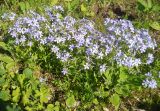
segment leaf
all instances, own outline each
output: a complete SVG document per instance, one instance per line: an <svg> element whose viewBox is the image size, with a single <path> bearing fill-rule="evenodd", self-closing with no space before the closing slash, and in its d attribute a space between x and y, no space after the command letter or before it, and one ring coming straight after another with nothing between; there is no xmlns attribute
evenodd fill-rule
<svg viewBox="0 0 160 111"><path fill-rule="evenodd" d="M79 6L79 0L76 0L72 1L70 5L71 5L71 9L74 10Z"/></svg>
<svg viewBox="0 0 160 111"><path fill-rule="evenodd" d="M152 7L152 0L147 0L148 8L151 9Z"/></svg>
<svg viewBox="0 0 160 111"><path fill-rule="evenodd" d="M28 10L29 10L30 6L31 5L27 2L25 2L25 9Z"/></svg>
<svg viewBox="0 0 160 111"><path fill-rule="evenodd" d="M6 65L6 69L9 71L13 71L15 68L15 64L16 66L15 62L11 62Z"/></svg>
<svg viewBox="0 0 160 111"><path fill-rule="evenodd" d="M95 14L92 10L90 13L90 17L91 15L92 17L96 15Z"/></svg>
<svg viewBox="0 0 160 111"><path fill-rule="evenodd" d="M56 106L59 106L60 104L57 100L55 103Z"/></svg>
<svg viewBox="0 0 160 111"><path fill-rule="evenodd" d="M56 5L58 2L58 0L51 0L51 6Z"/></svg>
<svg viewBox="0 0 160 111"><path fill-rule="evenodd" d="M40 97L40 103L46 103L50 100L51 94L50 96L50 91L47 87L43 86L41 86L40 88L40 92L39 90L34 91L36 92L35 97Z"/></svg>
<svg viewBox="0 0 160 111"><path fill-rule="evenodd" d="M8 104L6 107L6 110L4 111L22 111L22 109L20 108L21 107L16 104L18 103L10 103L12 104Z"/></svg>
<svg viewBox="0 0 160 111"><path fill-rule="evenodd" d="M8 101L10 99L10 95L9 91L1 91L0 94L0 99L2 99L4 101Z"/></svg>
<svg viewBox="0 0 160 111"><path fill-rule="evenodd" d="M120 73L119 77L118 82L123 82L127 81L128 75L124 73Z"/></svg>
<svg viewBox="0 0 160 111"><path fill-rule="evenodd" d="M27 68L23 71L23 75L24 73L27 78L33 77L32 76L32 70L28 68Z"/></svg>
<svg viewBox="0 0 160 111"><path fill-rule="evenodd" d="M12 96L13 103L14 102L18 103L20 98L20 93L21 95L20 90L20 88L18 87L14 90L13 90L12 94L13 98Z"/></svg>
<svg viewBox="0 0 160 111"><path fill-rule="evenodd" d="M19 2L19 4L21 11L25 12L26 7L24 2Z"/></svg>
<svg viewBox="0 0 160 111"><path fill-rule="evenodd" d="M0 61L2 61L6 63L10 63L15 61L10 57L6 55L2 54L0 54Z"/></svg>
<svg viewBox="0 0 160 111"><path fill-rule="evenodd" d="M54 111L54 105L52 104L48 104L47 107L46 111Z"/></svg>
<svg viewBox="0 0 160 111"><path fill-rule="evenodd" d="M148 8L148 5L145 0L138 0L138 2L146 8Z"/></svg>
<svg viewBox="0 0 160 111"><path fill-rule="evenodd" d="M26 75L22 74L17 76L17 80L19 81L21 87L23 88L24 87L23 83L24 83L25 76Z"/></svg>
<svg viewBox="0 0 160 111"><path fill-rule="evenodd" d="M109 92L107 91L103 91L99 90L101 91L95 91L94 94L99 97L104 97L102 98L107 97L109 96Z"/></svg>
<svg viewBox="0 0 160 111"><path fill-rule="evenodd" d="M72 96L68 97L66 101L66 105L69 107L74 107L76 103L74 96L73 94Z"/></svg>
<svg viewBox="0 0 160 111"><path fill-rule="evenodd" d="M156 30L160 30L160 24L158 22L154 22L150 24L151 27Z"/></svg>
<svg viewBox="0 0 160 111"><path fill-rule="evenodd" d="M0 47L4 49L4 50L8 50L8 49L5 43L4 42L0 42Z"/></svg>
<svg viewBox="0 0 160 111"><path fill-rule="evenodd" d="M160 11L160 5L157 4L152 7L152 11L154 11L156 12Z"/></svg>
<svg viewBox="0 0 160 111"><path fill-rule="evenodd" d="M59 111L60 110L60 106L55 106L54 109L54 111Z"/></svg>
<svg viewBox="0 0 160 111"><path fill-rule="evenodd" d="M116 93L121 94L123 94L123 91L121 87L115 87L115 89L114 89Z"/></svg>
<svg viewBox="0 0 160 111"><path fill-rule="evenodd" d="M30 88L28 88L25 93L25 91L22 92L23 96L22 97L22 103L25 105L31 102L30 101L29 99L32 91L32 89Z"/></svg>
<svg viewBox="0 0 160 111"><path fill-rule="evenodd" d="M6 73L5 69L1 69L0 67L0 75L2 75Z"/></svg>
<svg viewBox="0 0 160 111"><path fill-rule="evenodd" d="M110 72L109 68L104 74L105 77L108 85L112 84L112 77L110 73Z"/></svg>
<svg viewBox="0 0 160 111"><path fill-rule="evenodd" d="M81 11L83 12L87 12L87 8L83 5L85 4L81 4Z"/></svg>
<svg viewBox="0 0 160 111"><path fill-rule="evenodd" d="M113 104L111 105L115 106L115 108L117 111L120 104L120 98L118 94L113 94L109 99L109 101Z"/></svg>
<svg viewBox="0 0 160 111"><path fill-rule="evenodd" d="M96 97L93 101L93 103L97 105L99 103Z"/></svg>
<svg viewBox="0 0 160 111"><path fill-rule="evenodd" d="M0 78L0 86L2 86L3 87L5 83L5 78Z"/></svg>

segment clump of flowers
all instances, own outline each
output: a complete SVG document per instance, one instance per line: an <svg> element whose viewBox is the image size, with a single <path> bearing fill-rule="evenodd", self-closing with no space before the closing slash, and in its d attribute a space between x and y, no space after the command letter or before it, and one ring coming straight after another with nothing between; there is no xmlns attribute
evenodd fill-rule
<svg viewBox="0 0 160 111"><path fill-rule="evenodd" d="M127 20L117 20L106 18L104 22L106 29L106 33L103 33L97 30L94 26L94 22L86 19L76 19L70 16L64 16L63 12L63 8L60 6L53 6L55 7L45 9L46 15L41 15L35 12L30 11L24 16L19 16L15 17L14 13L8 18L14 18L13 25L14 26L10 27L8 32L14 40L14 44L21 47L22 49L29 48L33 49L34 51L39 50L43 47L45 48L44 51L45 57L49 57L53 62L53 56L61 63L62 67L60 72L65 75L70 72L70 65L76 64L82 67L77 70L83 71L98 69L99 73L104 73L109 65L114 61L119 65L127 66L129 68L141 65L142 64L151 64L154 60L153 54L148 52L149 51L151 52L157 46L155 40L153 40L149 34L148 30L142 29L138 29L134 28L131 22ZM146 56L141 56L146 54L149 56L145 59L142 59ZM146 81L147 86L151 87L147 80ZM2 18L5 19L6 15Z"/></svg>
<svg viewBox="0 0 160 111"><path fill-rule="evenodd" d="M142 85L147 88L153 88L151 89L156 88L157 88L157 83L153 76L152 77L152 73L149 72L144 75L146 76L145 81L144 79Z"/></svg>
<svg viewBox="0 0 160 111"><path fill-rule="evenodd" d="M116 50L116 54L115 59L116 60L118 64L123 65L130 67L137 66L143 63L140 57L137 57L137 55L141 55L144 53L145 53L150 49L154 50L157 45L154 39L153 41L151 37L149 34L148 30L142 29L139 30L134 28L131 22L132 21L124 20L115 20L107 18L105 21L105 23L106 29L108 33L107 36L110 37L110 45L114 46L111 48L115 50ZM154 60L153 54L148 53L148 59L146 62L146 64L151 64Z"/></svg>
<svg viewBox="0 0 160 111"><path fill-rule="evenodd" d="M5 13L0 17L3 19L13 21L15 19L16 15L15 13L11 12L9 13Z"/></svg>

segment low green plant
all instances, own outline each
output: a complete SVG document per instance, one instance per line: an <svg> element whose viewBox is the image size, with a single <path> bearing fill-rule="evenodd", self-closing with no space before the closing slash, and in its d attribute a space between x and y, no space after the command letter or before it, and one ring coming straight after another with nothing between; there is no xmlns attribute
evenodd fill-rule
<svg viewBox="0 0 160 111"><path fill-rule="evenodd" d="M0 109L3 107L3 110L14 110L12 109L19 110L25 110L29 111L46 109L46 104L54 98L53 93L48 85L48 84L43 81L41 81L33 74L33 70L29 68L24 68L22 72L19 72L20 68L18 65L17 61L5 54L0 54L0 96L0 100L4 102L1 103L7 106L5 107L0 104ZM7 46L4 42L0 42L0 47L5 50L8 50ZM10 104L5 104L3 103L7 102Z"/></svg>

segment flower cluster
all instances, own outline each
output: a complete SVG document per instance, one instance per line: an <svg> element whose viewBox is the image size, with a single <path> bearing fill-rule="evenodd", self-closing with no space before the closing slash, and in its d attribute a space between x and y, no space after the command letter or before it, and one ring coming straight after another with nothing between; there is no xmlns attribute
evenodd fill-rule
<svg viewBox="0 0 160 111"><path fill-rule="evenodd" d="M15 19L16 15L16 14L12 12L10 13L5 13L0 17L5 20L9 20L13 21Z"/></svg>
<svg viewBox="0 0 160 111"><path fill-rule="evenodd" d="M152 73L149 72L145 74L146 78L145 81L144 79L142 84L144 87L153 88L151 89L156 88L157 88L157 83L153 76L152 77Z"/></svg>
<svg viewBox="0 0 160 111"><path fill-rule="evenodd" d="M154 50L157 45L155 41L156 40L152 40L148 32L148 30L142 29L139 30L134 28L131 22L127 20L115 20L107 18L106 17L105 24L108 34L106 35L112 37L112 41L111 43L116 51L117 53L115 57L115 61L116 60L118 64L123 65L130 67L137 66L143 63L141 59L136 57L139 53L140 54L147 52L147 49L152 49ZM150 64L153 62L154 58L152 54L148 54L148 59L146 62L146 64Z"/></svg>
<svg viewBox="0 0 160 111"><path fill-rule="evenodd" d="M89 70L94 67L98 67L100 74L106 71L107 62L110 62L110 60L116 61L118 65L123 65L129 67L139 66L140 64L144 63L139 55L145 53L149 49L153 49L157 46L155 40L152 40L147 30L143 29L139 30L134 28L131 22L127 20L115 20L106 18L104 24L106 28L106 33L102 33L94 28L94 22L90 21L91 20L83 19L77 20L70 16L62 17L64 9L60 6L55 6L51 8L46 8L46 15L41 15L35 12L31 11L28 12L27 16L13 17L15 21L13 26L9 28L9 33L11 37L15 39L15 45L18 45L26 47L33 47L35 44L39 46L45 46L49 47L51 53L55 55L58 60L65 64L62 69L62 73L65 75L69 72L68 68L73 61L78 58L81 62L85 61L83 65L83 70ZM153 55L149 52L148 58L145 62L145 64L151 64L154 59ZM111 55L113 56L109 59L107 59ZM2 17L5 18L5 16Z"/></svg>

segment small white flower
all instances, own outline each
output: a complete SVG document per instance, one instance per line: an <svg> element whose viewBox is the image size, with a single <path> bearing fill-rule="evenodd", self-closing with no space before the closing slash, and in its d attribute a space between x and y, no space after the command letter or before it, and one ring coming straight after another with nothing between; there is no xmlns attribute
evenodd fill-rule
<svg viewBox="0 0 160 111"><path fill-rule="evenodd" d="M100 72L103 73L106 71L106 65L104 64L100 66Z"/></svg>
<svg viewBox="0 0 160 111"><path fill-rule="evenodd" d="M84 69L89 69L90 68L90 64L86 63L84 66Z"/></svg>
<svg viewBox="0 0 160 111"><path fill-rule="evenodd" d="M46 78L44 78L40 77L39 80L41 83L46 81Z"/></svg>
<svg viewBox="0 0 160 111"><path fill-rule="evenodd" d="M63 68L62 73L64 75L66 75L68 73L68 69L67 68Z"/></svg>

